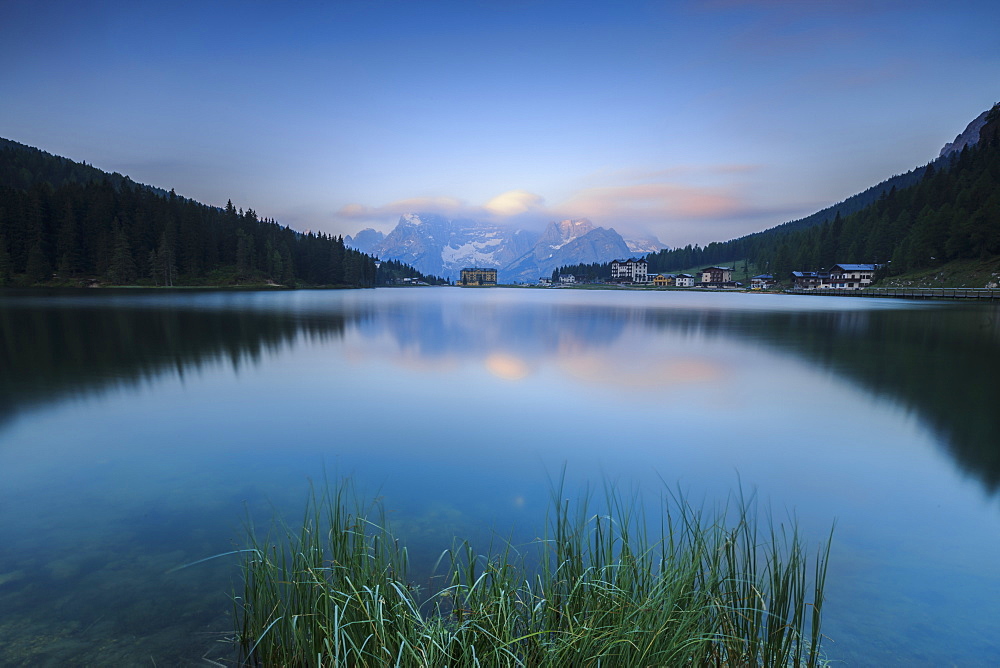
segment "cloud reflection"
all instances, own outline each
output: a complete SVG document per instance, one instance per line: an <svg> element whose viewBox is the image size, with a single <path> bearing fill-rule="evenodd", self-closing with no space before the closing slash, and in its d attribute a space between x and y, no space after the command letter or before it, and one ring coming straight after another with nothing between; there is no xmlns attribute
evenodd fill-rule
<svg viewBox="0 0 1000 668"><path fill-rule="evenodd" d="M485 360L485 366L493 375L504 380L513 381L518 381L524 379L530 374L532 370L525 360L519 358L512 355L500 352L488 354Z"/></svg>
<svg viewBox="0 0 1000 668"><path fill-rule="evenodd" d="M734 405L753 396L757 382L771 375L769 364L780 358L825 369L850 382L869 397L895 402L918 413L962 466L992 491L1000 489L998 387L995 380L1000 374L1000 319L988 311L944 305L922 308L834 299L727 295L604 293L565 291L428 289L344 293L156 295L155 300L133 293L126 299L107 292L99 299L0 300L0 425L7 422L27 407L149 382L160 376L195 374L203 368L229 365L236 374L244 367L271 364L279 355L306 342L318 344L363 373L384 374L390 387L393 369L422 374L464 376L462 383L513 382L533 396L546 397L546 374L560 374L575 381L575 387L613 397L685 392Z"/></svg>

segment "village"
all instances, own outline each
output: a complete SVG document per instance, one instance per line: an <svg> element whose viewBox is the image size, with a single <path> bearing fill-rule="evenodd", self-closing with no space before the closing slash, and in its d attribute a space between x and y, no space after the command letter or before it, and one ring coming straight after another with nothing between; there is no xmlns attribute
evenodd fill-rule
<svg viewBox="0 0 1000 668"><path fill-rule="evenodd" d="M655 287L734 289L769 290L779 283L772 274L762 274L751 277L748 285L733 280L734 267L714 266L706 267L696 275L683 273L677 274L649 274L647 261L643 258L630 258L622 260L614 260L611 264L611 283L638 285L651 285ZM878 264L836 264L828 271L816 272L796 271L791 274L794 289L805 290L838 289L859 290L872 284ZM559 282L574 283L576 277L559 275ZM546 278L541 278L540 283L545 284Z"/></svg>
<svg viewBox="0 0 1000 668"><path fill-rule="evenodd" d="M598 281L603 284L641 286L651 286L657 288L699 288L768 290L776 287L778 282L771 274L762 274L751 277L748 285L733 280L734 267L713 266L704 268L696 275L684 273L674 274L649 274L647 261L643 258L630 258L621 260L613 260L610 265L611 279ZM848 264L834 264L829 271L792 271L791 277L794 290L860 290L871 285L879 264ZM461 277L457 284L461 286L497 286L497 270L488 268L466 268L461 271ZM584 283L572 274L559 274L554 272L552 276L539 278L538 285L549 287L569 286Z"/></svg>

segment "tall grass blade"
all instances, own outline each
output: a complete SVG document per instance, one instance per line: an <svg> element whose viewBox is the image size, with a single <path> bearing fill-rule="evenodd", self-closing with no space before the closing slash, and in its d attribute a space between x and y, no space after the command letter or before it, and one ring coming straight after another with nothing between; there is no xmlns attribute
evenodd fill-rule
<svg viewBox="0 0 1000 668"><path fill-rule="evenodd" d="M583 665L814 666L822 664L820 629L832 532L814 557L809 558L794 518L783 524L757 520L755 497L740 493L731 506L712 513L693 507L681 493L671 491L663 500L660 516L651 521L639 496L607 483L599 503L587 492L574 504L565 495L565 470L552 484L551 504L540 539L522 547L504 539L480 554L467 540L442 551L433 569L442 587L419 599L420 588L410 581L407 551L394 536L382 505L361 500L347 481L312 494L299 528L276 524L265 538L248 529L248 548L232 552L243 554L243 592L234 598L236 629L245 665L384 666L548 666Z"/></svg>

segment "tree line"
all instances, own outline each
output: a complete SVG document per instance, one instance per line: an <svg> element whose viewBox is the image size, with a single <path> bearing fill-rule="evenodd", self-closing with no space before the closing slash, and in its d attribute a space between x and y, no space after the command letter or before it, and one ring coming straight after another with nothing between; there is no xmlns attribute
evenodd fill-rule
<svg viewBox="0 0 1000 668"><path fill-rule="evenodd" d="M751 258L757 265L770 267L776 275L784 276L792 270L827 268L836 263L877 263L883 265L882 276L893 276L962 259L984 259L1000 254L1000 144L997 131L1000 126L1000 109L994 108L977 144L951 156L937 165L929 165L918 183L908 188L891 190L871 205L852 215L835 218L811 229L794 232L758 250Z"/></svg>
<svg viewBox="0 0 1000 668"><path fill-rule="evenodd" d="M827 269L838 263L873 263L883 265L880 276L897 275L959 259L987 258L1000 254L1000 104L990 112L977 144L886 181L815 215L732 240L660 251L646 256L650 274L682 271L693 268L747 262L783 281L794 270L813 271ZM559 267L558 273L599 280L610 278L610 263Z"/></svg>
<svg viewBox="0 0 1000 668"><path fill-rule="evenodd" d="M980 133L979 143L886 182L825 211L829 216L818 222L817 215L729 241L662 251L647 256L650 273L657 273L748 260L762 270L784 279L793 270L824 270L837 263L883 263L883 275L896 275L957 259L986 258L1000 253L1000 105L994 107ZM868 202L859 208L857 202Z"/></svg>
<svg viewBox="0 0 1000 668"><path fill-rule="evenodd" d="M253 284L371 287L398 275L424 278L419 272L398 263L378 263L375 258L345 246L342 237L319 233L302 233L257 215L252 209L237 209L230 200L224 208L208 206L163 190L139 184L120 174L111 174L7 140L0 140L0 285L81 284L140 285L228 285Z"/></svg>

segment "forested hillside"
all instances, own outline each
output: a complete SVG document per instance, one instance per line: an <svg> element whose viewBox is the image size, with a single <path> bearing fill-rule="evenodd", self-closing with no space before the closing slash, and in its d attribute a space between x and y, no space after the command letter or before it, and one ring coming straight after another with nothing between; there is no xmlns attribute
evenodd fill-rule
<svg viewBox="0 0 1000 668"><path fill-rule="evenodd" d="M787 222L769 229L724 242L713 242L705 246L693 245L658 252L647 256L650 266L649 270L656 273L674 271L688 267L705 265L722 264L748 258L758 249L764 247L776 239L783 238L790 233L815 227L835 219L860 211L894 190L906 188L919 183L927 169L932 168L932 163L893 177L841 202L798 220Z"/></svg>
<svg viewBox="0 0 1000 668"><path fill-rule="evenodd" d="M207 206L165 191L0 138L0 285L264 285L342 285L360 287L396 282L405 277L438 282L399 262L377 263L373 257L346 247L341 237L310 233L303 234L228 203L224 209ZM883 263L882 276L896 275L959 259L1000 256L1000 104L989 113L978 144L883 183L813 216L729 241L662 251L647 256L650 274L744 261L783 280L792 270L819 270L837 263ZM559 268L582 279L608 278L608 264Z"/></svg>
<svg viewBox="0 0 1000 668"><path fill-rule="evenodd" d="M260 218L252 209L238 210L230 201L224 209L208 206L159 189L134 183L126 176L112 174L0 138L0 285L251 285L261 284L368 287L398 277L420 277L420 273L397 263L387 263L380 269L373 257L345 247L342 238L329 235L297 232L272 220Z"/></svg>
<svg viewBox="0 0 1000 668"><path fill-rule="evenodd" d="M758 249L749 257L760 266L770 267L776 275L783 276L792 270L826 268L837 262L886 264L882 275L891 276L941 264L954 259L987 258L1000 254L1000 143L997 138L1000 127L1000 107L994 107L976 145L953 154L938 167L929 166L918 183L909 188L892 190L873 204L852 215L834 218L820 226L792 233Z"/></svg>
<svg viewBox="0 0 1000 668"><path fill-rule="evenodd" d="M842 203L802 220L729 241L659 252L647 256L651 273L746 260L782 279L792 270L815 270L839 263L887 263L885 274L892 275L927 267L953 259L987 257L1000 254L1000 148L997 141L1000 128L1000 105L991 110L977 145L886 182ZM825 212L830 215L817 225L817 218ZM867 204L857 210L854 205L867 199Z"/></svg>

